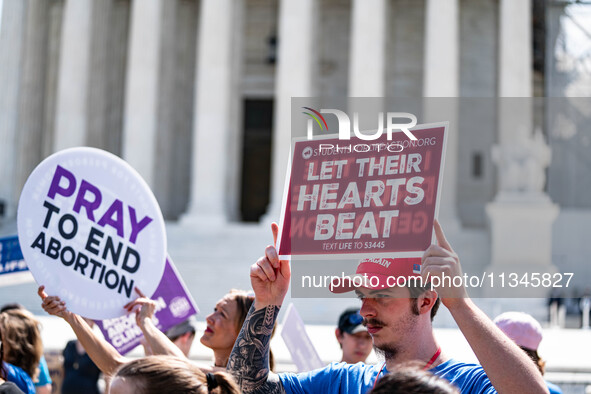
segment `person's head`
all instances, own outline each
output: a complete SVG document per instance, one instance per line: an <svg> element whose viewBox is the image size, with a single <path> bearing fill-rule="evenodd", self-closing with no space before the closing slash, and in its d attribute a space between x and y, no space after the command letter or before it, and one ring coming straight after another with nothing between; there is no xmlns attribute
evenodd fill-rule
<svg viewBox="0 0 591 394"><path fill-rule="evenodd" d="M24 306L18 303L6 303L8 304L4 304L0 309L0 313L4 312L8 310L19 309L26 309Z"/></svg>
<svg viewBox="0 0 591 394"><path fill-rule="evenodd" d="M399 258L395 259L381 258L363 259L358 266L356 273L350 280L342 280L338 287L332 284L331 291L335 293L341 293L354 290L362 301L361 314L364 318L364 323L373 339L374 347L383 352L387 358L394 357L403 346L411 346L417 340L419 331L425 332L432 329L431 323L438 309L440 303L437 293L421 282L420 277L420 258Z"/></svg>
<svg viewBox="0 0 591 394"><path fill-rule="evenodd" d="M229 356L248 313L254 301L254 295L241 290L233 289L221 299L218 301L212 313L206 317L207 327L200 340L203 345L222 355L226 354L226 363ZM274 360L273 353L270 351L270 369L274 370ZM225 367L225 365L215 365L218 366Z"/></svg>
<svg viewBox="0 0 591 394"><path fill-rule="evenodd" d="M23 369L34 380L37 378L39 361L43 353L43 349L41 337L39 329L39 323L30 312L24 309L10 309L0 313L0 327L4 361L8 362Z"/></svg>
<svg viewBox="0 0 591 394"><path fill-rule="evenodd" d="M423 370L420 366L410 365L401 367L381 378L370 392L370 394L459 394L459 391L447 381L427 371Z"/></svg>
<svg viewBox="0 0 591 394"><path fill-rule="evenodd" d="M206 317L207 327L200 340L202 344L214 350L223 350L227 349L231 350L238 335L250 307L254 301L254 296L251 297L244 292L233 289L221 299L217 303L212 313Z"/></svg>
<svg viewBox="0 0 591 394"><path fill-rule="evenodd" d="M182 351L185 356L188 356L196 333L196 322L194 317L190 317L190 318L181 323L178 324L169 329L166 333L167 337Z"/></svg>
<svg viewBox="0 0 591 394"><path fill-rule="evenodd" d="M197 367L188 361L169 356L150 356L143 358L137 359L123 365L117 372L111 381L110 394L165 394L169 393L180 394L204 394L211 393L230 394L239 393L238 387L229 374L225 372L218 372L210 374L205 374Z"/></svg>
<svg viewBox="0 0 591 394"><path fill-rule="evenodd" d="M349 308L340 315L335 333L337 339L342 349L342 361L349 363L365 362L371 352L373 343L371 337L366 328L362 323L363 319L359 312L359 308Z"/></svg>
<svg viewBox="0 0 591 394"><path fill-rule="evenodd" d="M541 373L544 374L545 366L545 361L538 355L538 348L542 338L542 328L539 322L529 314L521 312L505 312L495 318L494 323L530 357L536 364Z"/></svg>

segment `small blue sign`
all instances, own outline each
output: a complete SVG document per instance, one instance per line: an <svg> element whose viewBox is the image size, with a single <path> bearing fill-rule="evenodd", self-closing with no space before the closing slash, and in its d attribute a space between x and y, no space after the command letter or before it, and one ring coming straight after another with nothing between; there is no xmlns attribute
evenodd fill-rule
<svg viewBox="0 0 591 394"><path fill-rule="evenodd" d="M13 237L0 238L0 275L19 272L28 271L28 268L23 258L23 256L17 236L11 236Z"/></svg>

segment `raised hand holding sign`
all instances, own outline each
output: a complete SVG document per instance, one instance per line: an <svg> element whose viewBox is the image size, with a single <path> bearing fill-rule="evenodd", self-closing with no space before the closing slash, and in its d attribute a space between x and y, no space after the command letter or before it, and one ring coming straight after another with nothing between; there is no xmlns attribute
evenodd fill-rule
<svg viewBox="0 0 591 394"><path fill-rule="evenodd" d="M278 227L277 223L272 223L272 229L274 241L274 246L267 246L265 250L265 255L258 259L256 263L251 266L250 271L251 284L255 295L255 308L259 309L269 305L275 305L279 306L282 304L288 289L291 275L289 261L285 260L280 260L275 246L277 241Z"/></svg>

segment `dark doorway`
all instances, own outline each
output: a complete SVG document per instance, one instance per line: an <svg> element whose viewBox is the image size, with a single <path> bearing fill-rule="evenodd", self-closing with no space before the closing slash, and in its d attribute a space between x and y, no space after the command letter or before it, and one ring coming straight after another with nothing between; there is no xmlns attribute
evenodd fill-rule
<svg viewBox="0 0 591 394"><path fill-rule="evenodd" d="M266 211L269 201L271 165L271 155L273 120L273 99L247 99L244 103L244 118L243 127L244 131L242 159L241 198L240 208L242 221L249 222L257 222Z"/></svg>

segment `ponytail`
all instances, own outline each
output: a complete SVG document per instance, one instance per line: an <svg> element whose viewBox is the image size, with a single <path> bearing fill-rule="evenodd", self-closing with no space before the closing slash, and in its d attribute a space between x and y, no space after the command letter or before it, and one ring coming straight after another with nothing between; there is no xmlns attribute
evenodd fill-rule
<svg viewBox="0 0 591 394"><path fill-rule="evenodd" d="M215 394L238 394L240 393L238 385L235 382L230 374L222 371L219 371L214 373L208 373L207 376L212 376L215 381L215 387L211 388L209 384L209 377L208 380L208 388L210 393Z"/></svg>

